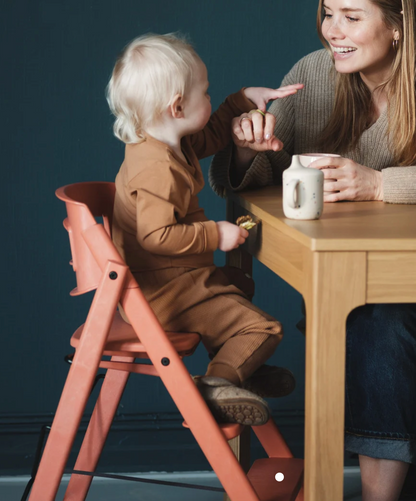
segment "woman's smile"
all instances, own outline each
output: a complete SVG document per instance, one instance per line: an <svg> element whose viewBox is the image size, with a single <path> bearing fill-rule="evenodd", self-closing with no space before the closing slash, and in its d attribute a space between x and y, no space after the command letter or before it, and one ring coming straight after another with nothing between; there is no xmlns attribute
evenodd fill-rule
<svg viewBox="0 0 416 501"><path fill-rule="evenodd" d="M348 58L352 56L357 49L357 48L353 47L343 46L336 46L331 44L331 47L333 54L335 60L343 60Z"/></svg>

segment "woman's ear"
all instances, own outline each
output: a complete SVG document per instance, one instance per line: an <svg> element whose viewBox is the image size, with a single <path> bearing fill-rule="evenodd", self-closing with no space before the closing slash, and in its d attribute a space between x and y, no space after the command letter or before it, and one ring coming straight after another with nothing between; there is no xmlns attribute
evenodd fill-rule
<svg viewBox="0 0 416 501"><path fill-rule="evenodd" d="M182 118L184 117L183 108L183 97L179 94L178 94L174 96L174 97L171 104L170 103L169 109L170 113L173 118Z"/></svg>

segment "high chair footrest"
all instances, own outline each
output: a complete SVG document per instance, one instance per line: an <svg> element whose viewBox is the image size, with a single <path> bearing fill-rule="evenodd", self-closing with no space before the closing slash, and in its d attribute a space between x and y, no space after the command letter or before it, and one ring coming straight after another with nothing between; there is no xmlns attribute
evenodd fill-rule
<svg viewBox="0 0 416 501"><path fill-rule="evenodd" d="M303 478L304 461L302 459L290 458L269 458L255 461L248 474L249 479L261 501L295 501L297 495L302 484Z"/></svg>
<svg viewBox="0 0 416 501"><path fill-rule="evenodd" d="M228 441L229 441L235 438L241 434L245 428L244 425L237 424L231 423L220 423L218 424L223 434L227 440ZM183 421L182 426L186 428L191 429L190 428L186 422L187 421Z"/></svg>

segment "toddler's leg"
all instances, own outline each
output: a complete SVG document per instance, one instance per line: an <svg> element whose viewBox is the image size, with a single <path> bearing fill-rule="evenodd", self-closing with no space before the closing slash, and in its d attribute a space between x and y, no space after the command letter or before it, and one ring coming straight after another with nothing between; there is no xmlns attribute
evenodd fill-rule
<svg viewBox="0 0 416 501"><path fill-rule="evenodd" d="M180 269L164 270L140 276L138 281L153 310L164 328L168 331L198 332L201 336L203 344L214 357L208 369L209 376L196 378L196 382L209 407L219 420L244 424L264 424L269 418L269 409L266 401L253 392L239 387L244 380L248 377L270 357L282 336L282 329L280 323L251 304L243 292L230 284L224 274L214 267L191 270Z"/></svg>
<svg viewBox="0 0 416 501"><path fill-rule="evenodd" d="M204 343L209 351L215 355L208 367L207 375L225 378L237 385L241 385L248 378L273 354L283 335L281 324L272 317L250 303L246 298L233 294L225 294L211 298L209 302L215 320L203 338Z"/></svg>
<svg viewBox="0 0 416 501"><path fill-rule="evenodd" d="M208 366L207 375L225 378L239 386L253 374L274 352L281 339L281 328L278 332L278 327L277 325L275 334L257 334L257 333L241 335L236 335L228 340L220 349Z"/></svg>

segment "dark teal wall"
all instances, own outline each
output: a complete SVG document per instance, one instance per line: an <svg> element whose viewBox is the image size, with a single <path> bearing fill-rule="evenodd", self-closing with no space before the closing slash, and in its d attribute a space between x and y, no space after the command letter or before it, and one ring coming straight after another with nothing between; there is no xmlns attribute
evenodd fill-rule
<svg viewBox="0 0 416 501"><path fill-rule="evenodd" d="M90 297L70 298L68 293L74 286L67 237L62 225L64 206L53 195L57 187L73 182L91 180L113 180L122 161L123 147L111 134L112 120L104 96L104 90L118 52L132 38L149 31L160 33L179 31L188 34L208 68L214 108L230 93L244 86L279 86L283 76L299 58L320 47L315 27L316 2L309 0L284 1L212 0L143 1L77 0L68 1L10 0L1 5L1 137L2 181L1 185L2 243L0 247L2 264L0 416L0 472L27 472L30 467L37 430L54 412L68 369L62 360L69 349L69 336L84 319ZM283 428L290 423L301 431L303 407L304 338L293 326L299 317L299 295L258 263L254 268L257 287L255 303L282 321L286 329L286 337L271 361L291 368L299 379L295 394L272 404ZM174 406L157 380L141 377L131 381L118 416L113 447L121 463L129 460L118 444L145 435L150 438L152 428L165 429L163 443L177 444L184 439L180 432L180 422ZM226 205L206 187L200 198L210 218L224 219ZM203 373L208 360L201 348L188 363L192 373ZM163 467L181 469L167 457ZM203 162L204 174L208 171L209 160ZM218 254L217 260L220 265L225 258Z"/></svg>

